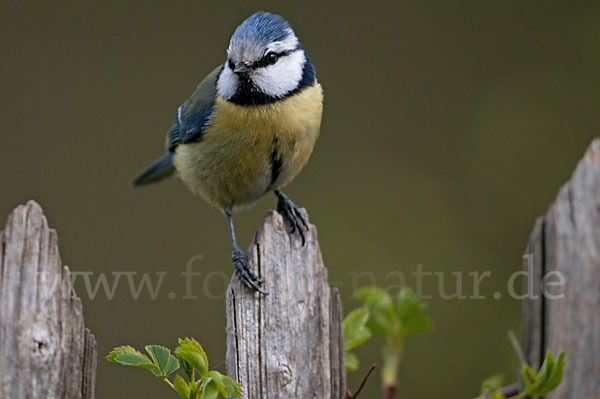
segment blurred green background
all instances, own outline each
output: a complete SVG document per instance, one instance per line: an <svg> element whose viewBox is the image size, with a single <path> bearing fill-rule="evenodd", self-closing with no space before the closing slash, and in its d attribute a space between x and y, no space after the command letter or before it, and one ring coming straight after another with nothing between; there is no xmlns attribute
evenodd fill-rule
<svg viewBox="0 0 600 399"><path fill-rule="evenodd" d="M173 347L177 337L196 336L205 347L213 364L223 371L225 346L224 287L232 269L225 218L218 211L192 197L177 179L136 191L129 186L133 176L162 152L165 133L179 104L189 95L197 83L224 58L228 40L238 23L257 9L267 9L289 19L315 64L326 94L321 135L309 165L285 192L310 212L311 222L316 223L331 283L340 287L347 312L358 304L352 297L353 288L372 282L366 270L380 287L398 283L389 273L402 272L413 285L412 273L420 263L425 271L456 272L493 271L480 290L487 300L441 299L436 278L424 281L435 332L408 340L400 380L401 398L470 398L477 394L480 380L496 371L514 378L518 360L505 336L508 329L519 331L521 304L505 295L498 301L491 296L496 291L505 293L508 276L521 267L521 258L535 217L545 212L561 184L566 181L592 138L600 132L598 108L600 97L600 7L593 2L503 1L489 2L467 1L306 2L236 1L223 2L110 1L2 2L0 15L2 140L0 147L0 215L7 215L14 206L34 198L42 204L52 227L58 229L63 260L75 271L112 272L123 271L168 272L155 301L145 292L134 301L124 280L111 301L102 291L90 300L80 279L76 287L82 297L87 324L95 334L100 347L96 397L171 397L167 386L138 370L125 369L102 360L114 345L158 343ZM248 245L266 210L275 206L275 197L270 195L249 211L239 214L236 221L241 243ZM357 386L371 362L379 362L379 341L375 339L358 351L362 369L349 377L350 388ZM194 255L203 256L193 267L203 275L194 279L193 292L199 299L181 299L186 287L180 274ZM366 398L378 398L378 379L371 380L362 395ZM448 274L446 292L455 292L452 276ZM466 278L462 287L468 296L472 291Z"/></svg>

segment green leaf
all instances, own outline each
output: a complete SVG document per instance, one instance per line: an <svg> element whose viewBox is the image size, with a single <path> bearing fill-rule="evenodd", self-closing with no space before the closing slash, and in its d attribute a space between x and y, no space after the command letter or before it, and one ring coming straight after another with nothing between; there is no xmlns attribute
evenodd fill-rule
<svg viewBox="0 0 600 399"><path fill-rule="evenodd" d="M556 388L561 383L563 372L565 355L564 351L560 353L556 361L550 351L547 351L545 359L537 374L534 371L529 365L523 365L522 372L523 379L525 386L525 393L529 396L535 398L542 397Z"/></svg>
<svg viewBox="0 0 600 399"><path fill-rule="evenodd" d="M179 345L175 351L176 356L181 360L187 362L198 372L200 376L204 376L208 371L208 359L202 347L195 339L186 338L183 340L179 339Z"/></svg>
<svg viewBox="0 0 600 399"><path fill-rule="evenodd" d="M367 326L371 331L382 335L391 337L393 334L393 328L396 319L392 300L389 294L385 291L377 287L366 287L359 290L354 295L365 304L370 309L370 317Z"/></svg>
<svg viewBox="0 0 600 399"><path fill-rule="evenodd" d="M481 387L480 394L492 393L497 390L498 390L502 387L504 380L504 376L500 374L493 374L487 378L482 382Z"/></svg>
<svg viewBox="0 0 600 399"><path fill-rule="evenodd" d="M130 346L121 346L115 348L105 357L109 362L113 362L116 363L116 357L120 354L130 352L140 353Z"/></svg>
<svg viewBox="0 0 600 399"><path fill-rule="evenodd" d="M538 387L538 383L537 374L533 368L527 364L522 364L521 374L524 385L526 396L532 396L535 391Z"/></svg>
<svg viewBox="0 0 600 399"><path fill-rule="evenodd" d="M179 360L181 360L181 364L184 371L189 380L194 380L194 369L192 365L188 362L182 359Z"/></svg>
<svg viewBox="0 0 600 399"><path fill-rule="evenodd" d="M374 333L379 334L383 336L390 337L393 335L394 325L386 316L380 313L372 313L369 320L366 325L367 328Z"/></svg>
<svg viewBox="0 0 600 399"><path fill-rule="evenodd" d="M364 307L353 311L343 320L344 345L346 350L357 347L373 336L369 329L365 326L369 318L369 312L368 308Z"/></svg>
<svg viewBox="0 0 600 399"><path fill-rule="evenodd" d="M150 370L154 373L159 371L159 369L148 357L136 350L130 346L122 346L113 349L106 357L108 361L124 365L143 368Z"/></svg>
<svg viewBox="0 0 600 399"><path fill-rule="evenodd" d="M226 398L231 398L229 397L234 396L240 398L242 397L242 393L241 388L237 382L231 378L227 376L222 376L222 381L224 386L227 393Z"/></svg>
<svg viewBox="0 0 600 399"><path fill-rule="evenodd" d="M158 373L154 374L160 377L167 377L179 368L179 361L172 355L170 350L162 346L156 345L148 345L144 348L148 353L152 359L155 365L158 366Z"/></svg>
<svg viewBox="0 0 600 399"><path fill-rule="evenodd" d="M396 306L397 316L400 321L418 314L422 311L424 306L420 300L411 288L407 287L402 288L397 297Z"/></svg>
<svg viewBox="0 0 600 399"><path fill-rule="evenodd" d="M433 327L433 323L428 315L422 314L418 314L403 321L398 332L398 337L404 337L409 335L427 332L431 331Z"/></svg>
<svg viewBox="0 0 600 399"><path fill-rule="evenodd" d="M141 362L151 363L147 356L144 355L131 346L121 346L113 349L106 357L108 361L117 363L118 361L115 359L120 355L127 354L131 354L139 356L141 358L140 361Z"/></svg>
<svg viewBox="0 0 600 399"><path fill-rule="evenodd" d="M558 358L544 385L545 392L542 394L544 395L550 392L560 385L562 381L563 373L565 362L565 352L561 351L558 356Z"/></svg>
<svg viewBox="0 0 600 399"><path fill-rule="evenodd" d="M203 377L202 380L202 392L200 398L203 399L215 399L219 396L219 392L217 384L212 378L208 377Z"/></svg>
<svg viewBox="0 0 600 399"><path fill-rule="evenodd" d="M216 385L217 389L221 394L226 395L227 393L224 386L223 379L223 375L216 371L210 371L207 373L207 377L211 379Z"/></svg>
<svg viewBox="0 0 600 399"><path fill-rule="evenodd" d="M347 372L353 372L357 370L359 365L358 357L354 354L346 351L345 356L345 368Z"/></svg>
<svg viewBox="0 0 600 399"><path fill-rule="evenodd" d="M358 358L353 354L349 352L349 349L354 348L362 344L372 336L371 331L366 326L370 313L368 307L363 307L353 311L344 319L343 324L345 352L345 367L347 371L355 371L358 367Z"/></svg>
<svg viewBox="0 0 600 399"><path fill-rule="evenodd" d="M174 384L174 389L178 394L181 399L190 399L190 388L188 385L181 376L177 375L176 375L174 379L173 386Z"/></svg>
<svg viewBox="0 0 600 399"><path fill-rule="evenodd" d="M211 371L207 373L206 378L210 379L211 383L215 385L219 393L221 393L225 398L229 398L233 395L242 396L241 389L237 383L232 379L223 375L216 371Z"/></svg>
<svg viewBox="0 0 600 399"><path fill-rule="evenodd" d="M540 390L544 385L546 381L554 366L554 358L551 352L548 350L546 353L545 359L537 373L538 386L536 390Z"/></svg>
<svg viewBox="0 0 600 399"><path fill-rule="evenodd" d="M206 376L205 379L215 386L218 392L222 394L225 398L229 398L234 395L241 397L241 389L237 383L232 379L223 375L217 371L209 371ZM203 383L204 385L204 378Z"/></svg>
<svg viewBox="0 0 600 399"><path fill-rule="evenodd" d="M365 303L369 308L373 308L383 310L390 316L393 312L393 307L392 300L390 296L387 292L380 288L373 286L359 289L355 294L357 298Z"/></svg>

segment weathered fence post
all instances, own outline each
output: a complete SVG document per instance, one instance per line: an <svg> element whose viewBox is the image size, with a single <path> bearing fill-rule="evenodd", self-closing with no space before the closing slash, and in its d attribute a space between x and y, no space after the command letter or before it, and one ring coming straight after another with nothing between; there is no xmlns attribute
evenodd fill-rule
<svg viewBox="0 0 600 399"><path fill-rule="evenodd" d="M43 398L48 399L90 399L94 397L96 358L96 343L92 334L84 325L81 302L72 290L69 270L62 263L59 253L56 231L49 228L41 207L31 200L27 205L17 207L9 217L5 228L0 234L0 398L5 399Z"/></svg>
<svg viewBox="0 0 600 399"><path fill-rule="evenodd" d="M288 234L288 228L279 214L271 211L266 216L248 253L252 267L260 276L269 295L262 296L241 285L237 279L233 278L227 291L227 367L229 375L241 384L245 398L252 399L302 398L335 399L345 399L346 390L341 302L337 290L332 292L328 284L327 271L322 260L315 227L311 225L303 247L297 234Z"/></svg>
<svg viewBox="0 0 600 399"><path fill-rule="evenodd" d="M570 398L575 399L600 398L600 139L595 139L577 166L570 181L562 187L554 204L550 206L547 214L537 220L526 253L525 269L533 269L533 292L537 297L524 301L524 349L528 362L537 367L541 364L546 350L557 352L564 349L566 353L566 364L562 383L548 398ZM563 275L565 284L560 284Z"/></svg>

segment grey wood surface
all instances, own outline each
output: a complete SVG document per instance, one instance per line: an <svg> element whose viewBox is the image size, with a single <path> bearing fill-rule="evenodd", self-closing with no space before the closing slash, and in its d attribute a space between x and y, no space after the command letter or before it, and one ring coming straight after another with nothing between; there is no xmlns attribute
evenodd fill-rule
<svg viewBox="0 0 600 399"><path fill-rule="evenodd" d="M311 225L303 247L297 234L288 234L289 228L278 213L271 211L265 217L248 252L252 268L259 274L269 295L263 296L246 288L234 276L228 288L226 304L227 310L227 367L229 375L241 384L246 399L304 398L335 399L345 398L346 388L344 361L341 302L337 291L332 292L328 284L327 271L322 260L315 227Z"/></svg>
<svg viewBox="0 0 600 399"><path fill-rule="evenodd" d="M550 207L546 215L536 221L526 253L533 254L533 285L538 298L526 300L524 304L524 348L526 357L534 366L539 366L547 348L557 354L561 349L566 351L566 363L563 382L548 398L579 399L600 398L600 139L595 139L576 168L569 182L561 188L555 202ZM548 272L559 272L564 276L565 286L546 286L546 295L540 295L543 289L542 279ZM559 278L554 276L548 281L559 283ZM563 298L551 298L563 294Z"/></svg>
<svg viewBox="0 0 600 399"><path fill-rule="evenodd" d="M89 399L94 397L95 375L97 353L95 338L84 325L81 302L70 286L70 274L68 268L63 265L59 254L57 232L49 227L41 207L31 200L24 206L17 207L10 215L4 230L0 234L0 399L44 398L49 399Z"/></svg>

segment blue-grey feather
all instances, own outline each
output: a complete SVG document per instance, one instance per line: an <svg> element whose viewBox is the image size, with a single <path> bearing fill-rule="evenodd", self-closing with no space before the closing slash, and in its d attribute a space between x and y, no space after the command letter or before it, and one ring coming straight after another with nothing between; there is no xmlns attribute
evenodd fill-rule
<svg viewBox="0 0 600 399"><path fill-rule="evenodd" d="M156 182L162 179L171 175L175 170L172 162L173 156L173 152L167 152L165 155L157 160L144 171L136 177L133 183L134 186L139 186L148 184Z"/></svg>
<svg viewBox="0 0 600 399"><path fill-rule="evenodd" d="M188 107L184 105L180 107L167 134L167 151L174 151L179 144L184 144L200 140L205 127L208 120L213 111L214 102L209 106L208 106L196 113L188 112Z"/></svg>
<svg viewBox="0 0 600 399"><path fill-rule="evenodd" d="M181 143L185 144L187 143L194 142L201 138L201 135L209 118L213 111L213 105L205 108L197 113L187 114L185 106L182 106L182 113L183 115L180 128L182 132L181 139Z"/></svg>
<svg viewBox="0 0 600 399"><path fill-rule="evenodd" d="M223 67L222 65L211 72L198 86L189 99L185 101L183 105L178 108L172 125L167 134L167 151L173 151L180 144L195 142L201 139L204 130L213 111L216 97L216 80Z"/></svg>
<svg viewBox="0 0 600 399"><path fill-rule="evenodd" d="M177 146L181 141L181 133L182 133L179 121L178 115L176 113L173 123L169 129L167 136L167 150L171 152L174 151Z"/></svg>
<svg viewBox="0 0 600 399"><path fill-rule="evenodd" d="M268 12L260 11L250 16L237 27L231 39L231 43L242 42L251 42L261 46L265 46L270 43L283 40L289 36L291 28L289 23L283 17Z"/></svg>

